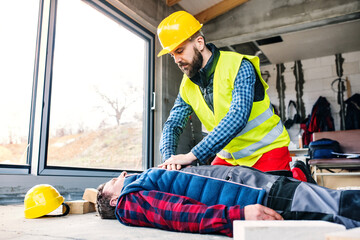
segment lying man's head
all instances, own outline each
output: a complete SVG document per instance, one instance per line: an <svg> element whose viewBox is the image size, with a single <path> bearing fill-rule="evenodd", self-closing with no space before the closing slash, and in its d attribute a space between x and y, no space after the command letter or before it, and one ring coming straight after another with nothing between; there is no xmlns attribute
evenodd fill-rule
<svg viewBox="0 0 360 240"><path fill-rule="evenodd" d="M118 197L119 197L124 184L124 179L127 174L125 171L121 173L119 177L111 179L111 180L103 184L102 184L98 187L97 200L97 209L99 213L101 218L106 219L115 219L115 208L117 203Z"/></svg>

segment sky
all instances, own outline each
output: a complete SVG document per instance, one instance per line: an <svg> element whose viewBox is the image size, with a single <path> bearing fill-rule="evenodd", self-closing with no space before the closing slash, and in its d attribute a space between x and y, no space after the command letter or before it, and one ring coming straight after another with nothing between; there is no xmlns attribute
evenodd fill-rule
<svg viewBox="0 0 360 240"><path fill-rule="evenodd" d="M0 109L2 117L0 119L0 143L7 140L10 132L15 135L23 135L27 136L27 130L30 108L32 82L34 55L35 51L38 5L37 1L30 0L10 1L0 0L0 7L0 79L1 83L0 92Z"/></svg>
<svg viewBox="0 0 360 240"><path fill-rule="evenodd" d="M137 99L124 114L124 121L133 121L134 112L143 113L144 60L145 41L114 21L80 0L58 0L58 5L53 75L51 110L51 123L50 130L53 135L58 128L71 128L76 131L80 125L88 129L96 129L102 121L106 121L109 125L116 125L115 119L108 118L109 107L96 92L96 88L111 99L118 99L120 104L124 103L124 95L129 99ZM32 0L6 1L0 0L0 36L0 69L0 80L4 85L0 89L0 110L6 117L0 118L0 144L8 140L9 132L17 136L27 136L34 65L38 6L38 1ZM132 86L131 91L128 86Z"/></svg>

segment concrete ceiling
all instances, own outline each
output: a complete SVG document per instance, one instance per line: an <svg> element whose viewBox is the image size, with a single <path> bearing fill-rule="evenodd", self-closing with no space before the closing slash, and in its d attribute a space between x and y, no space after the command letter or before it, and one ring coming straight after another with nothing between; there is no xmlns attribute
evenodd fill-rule
<svg viewBox="0 0 360 240"><path fill-rule="evenodd" d="M360 51L360 20L335 24L296 32L286 33L279 35L283 41L265 45L256 45L268 59L273 64L288 62L298 60L313 58L332 55L339 53L343 53L355 51Z"/></svg>
<svg viewBox="0 0 360 240"><path fill-rule="evenodd" d="M353 20L340 22L313 27L296 29L296 25L290 31L279 34L266 36L265 39L275 37L282 40L281 42L270 43L262 45L258 43L260 39L253 39L245 41L241 38L228 38L233 40L227 40L226 44L221 44L221 41L216 42L216 45L223 49L236 51L244 54L259 55L262 64L274 64L306 59L332 55L338 53L344 53L354 51L360 51L360 19ZM179 4L184 10L189 12L195 16L202 23L209 21L223 14L240 5L250 0L166 0L168 5L172 2L172 4Z"/></svg>

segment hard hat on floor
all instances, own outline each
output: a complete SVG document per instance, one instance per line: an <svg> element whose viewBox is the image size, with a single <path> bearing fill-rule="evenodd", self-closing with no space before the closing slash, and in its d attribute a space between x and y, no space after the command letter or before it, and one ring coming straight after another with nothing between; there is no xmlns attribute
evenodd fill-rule
<svg viewBox="0 0 360 240"><path fill-rule="evenodd" d="M24 208L25 218L37 218L45 215L52 212L64 203L64 198L60 194L53 186L46 184L40 184L33 187L26 193L24 201ZM65 216L68 212L68 207L67 210L64 214L57 216Z"/></svg>

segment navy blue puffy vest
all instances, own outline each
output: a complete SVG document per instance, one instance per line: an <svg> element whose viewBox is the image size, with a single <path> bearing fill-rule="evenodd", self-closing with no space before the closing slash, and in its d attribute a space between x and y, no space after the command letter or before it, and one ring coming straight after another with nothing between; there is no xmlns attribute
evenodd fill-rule
<svg viewBox="0 0 360 240"><path fill-rule="evenodd" d="M156 168L151 168L138 175L131 176L125 179L124 186L119 199L124 195L133 192L145 190L155 190L180 195L192 198L209 206L218 204L222 204L228 206L239 205L243 207L247 205L256 204L262 204L265 193L265 189L255 188L241 184L213 178L201 176L196 174L177 171L172 171Z"/></svg>

